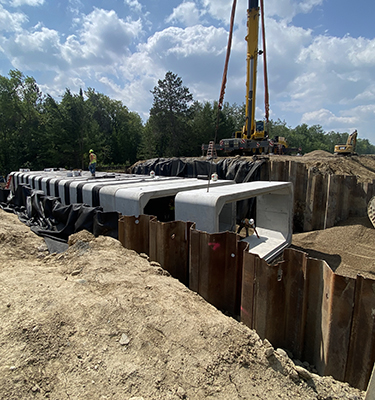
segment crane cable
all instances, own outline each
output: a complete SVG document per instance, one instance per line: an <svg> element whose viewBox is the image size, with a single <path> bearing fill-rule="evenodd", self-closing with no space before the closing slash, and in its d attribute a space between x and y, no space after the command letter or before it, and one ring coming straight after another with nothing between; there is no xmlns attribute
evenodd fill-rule
<svg viewBox="0 0 375 400"><path fill-rule="evenodd" d="M230 26L226 56L224 68L221 88L219 100L218 105L217 116L217 120L216 124L215 133L214 143L216 143L217 136L219 124L220 111L221 111L223 104L226 85L227 79L227 74L230 55L231 51L233 31L235 12L237 0L233 0L232 10L231 15Z"/></svg>
<svg viewBox="0 0 375 400"><path fill-rule="evenodd" d="M217 116L213 146L214 147L216 143L219 125L220 116L220 112L222 108L223 104L226 85L227 79L227 74L231 50L234 22L235 13L237 0L233 0L231 15L230 24L226 56L224 68L222 81L220 95L218 103ZM208 181L207 192L209 192L210 183L212 166L212 157L209 167Z"/></svg>
<svg viewBox="0 0 375 400"><path fill-rule="evenodd" d="M263 60L264 74L265 96L265 117L267 125L268 125L269 121L269 101L268 80L267 64L266 51L266 47L265 28L264 7L264 1L260 0L261 17L262 27L263 52Z"/></svg>

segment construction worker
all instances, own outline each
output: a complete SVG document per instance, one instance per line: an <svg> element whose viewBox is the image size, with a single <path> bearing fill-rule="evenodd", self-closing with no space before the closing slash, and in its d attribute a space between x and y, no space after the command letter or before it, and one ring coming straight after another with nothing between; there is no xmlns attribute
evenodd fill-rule
<svg viewBox="0 0 375 400"><path fill-rule="evenodd" d="M92 176L95 177L96 162L97 160L96 156L93 150L91 148L89 151L89 156L90 160L89 165L89 171L90 171Z"/></svg>
<svg viewBox="0 0 375 400"><path fill-rule="evenodd" d="M251 233L250 236L252 235L254 234L254 232L259 239L259 236L256 230L255 223L253 219L244 218L240 223L237 232L237 234L240 234L241 231L244 227L246 232L246 237L248 237L249 235L249 229Z"/></svg>

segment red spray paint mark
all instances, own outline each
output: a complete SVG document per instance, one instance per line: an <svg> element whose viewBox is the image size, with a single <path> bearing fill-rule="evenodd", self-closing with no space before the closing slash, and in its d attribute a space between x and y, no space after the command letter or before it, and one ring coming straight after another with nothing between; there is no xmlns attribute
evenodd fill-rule
<svg viewBox="0 0 375 400"><path fill-rule="evenodd" d="M210 243L207 245L211 246L214 251L216 251L220 246L220 244L218 243Z"/></svg>

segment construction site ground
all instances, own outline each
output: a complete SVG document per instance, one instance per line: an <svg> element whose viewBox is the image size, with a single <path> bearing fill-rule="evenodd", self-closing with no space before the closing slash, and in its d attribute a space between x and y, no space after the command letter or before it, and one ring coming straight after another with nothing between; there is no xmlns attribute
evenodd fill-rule
<svg viewBox="0 0 375 400"><path fill-rule="evenodd" d="M270 343L236 320L223 314L169 275L161 266L134 252L126 249L115 239L94 236L84 231L71 236L69 250L60 254L49 254L42 238L37 236L14 215L0 211L0 399L116 399L120 400L179 399L333 399L365 399L365 393L328 377L318 377L312 365L293 359L293 355L280 349L273 349ZM375 276L374 247L375 231L367 217L346 221L332 228L294 235L292 245L307 252L313 257L325 259L336 273L351 276L361 273L371 278ZM324 173L348 173L372 181L375 177L375 158L371 156L346 159L315 152L314 156L292 157Z"/></svg>

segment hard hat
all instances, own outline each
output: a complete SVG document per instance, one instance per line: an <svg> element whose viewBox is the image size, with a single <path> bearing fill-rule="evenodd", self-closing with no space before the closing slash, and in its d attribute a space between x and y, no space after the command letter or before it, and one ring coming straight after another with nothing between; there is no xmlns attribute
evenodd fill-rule
<svg viewBox="0 0 375 400"><path fill-rule="evenodd" d="M218 174L217 173L213 173L211 176L211 180L216 181L218 180Z"/></svg>
<svg viewBox="0 0 375 400"><path fill-rule="evenodd" d="M94 151L91 149L90 148L89 153L92 153Z"/></svg>

